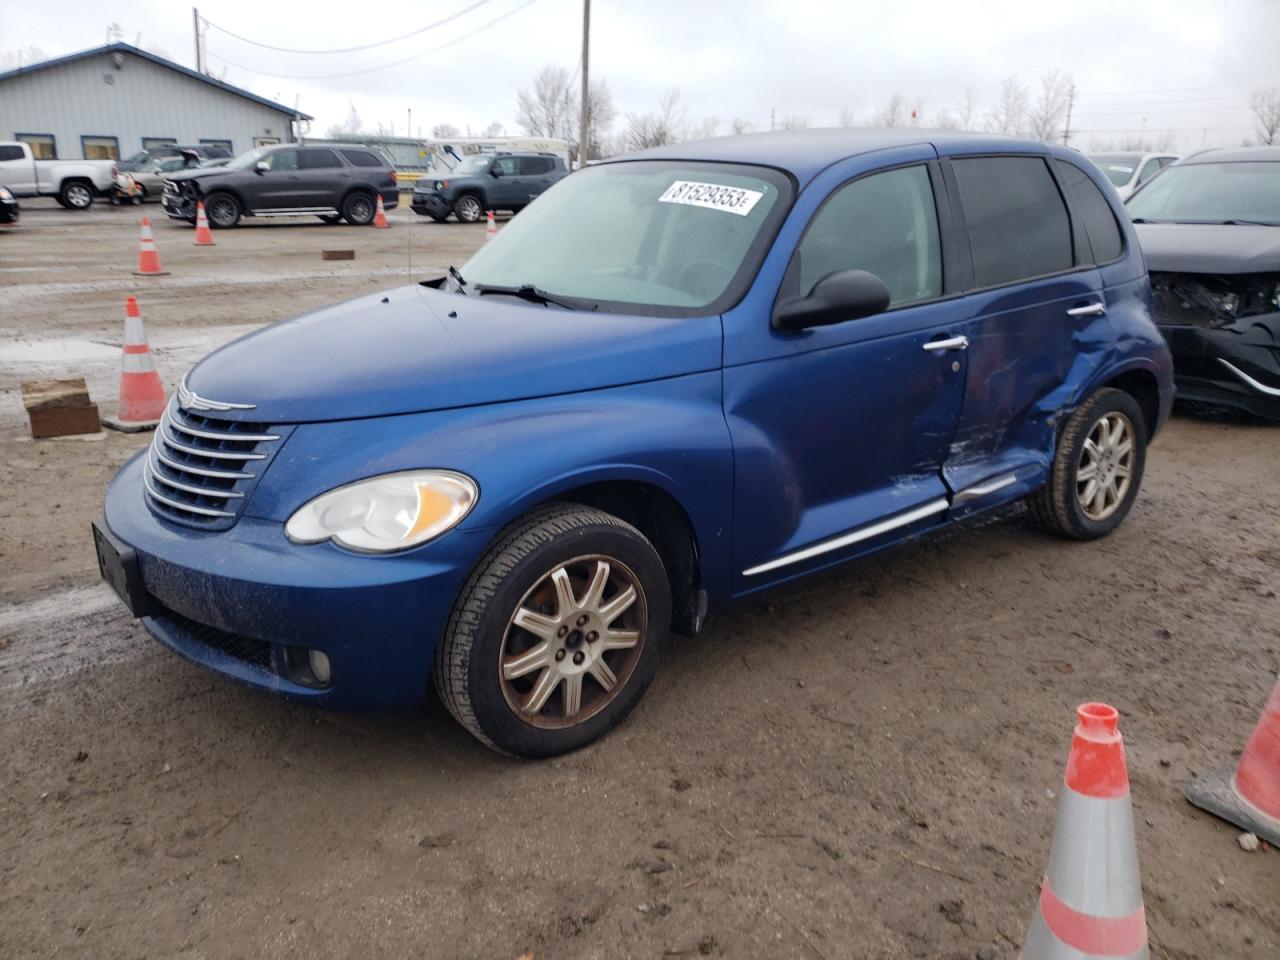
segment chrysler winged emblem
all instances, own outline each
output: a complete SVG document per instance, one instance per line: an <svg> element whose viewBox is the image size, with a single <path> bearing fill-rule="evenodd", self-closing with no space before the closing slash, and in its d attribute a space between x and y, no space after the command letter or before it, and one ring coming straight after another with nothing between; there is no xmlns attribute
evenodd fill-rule
<svg viewBox="0 0 1280 960"><path fill-rule="evenodd" d="M178 388L177 395L179 409L190 412L222 412L234 410L250 410L255 408L256 404L233 403L211 400L202 397L189 388L185 375Z"/></svg>

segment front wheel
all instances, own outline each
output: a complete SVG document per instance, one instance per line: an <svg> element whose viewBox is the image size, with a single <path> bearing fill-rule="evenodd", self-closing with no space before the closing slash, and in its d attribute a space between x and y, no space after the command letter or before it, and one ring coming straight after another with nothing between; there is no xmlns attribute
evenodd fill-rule
<svg viewBox="0 0 1280 960"><path fill-rule="evenodd" d="M1145 465L1146 433L1142 411L1132 396L1120 390L1105 388L1094 394L1071 415L1062 431L1047 485L1027 500L1033 514L1043 528L1062 536L1083 540L1100 538L1112 532L1125 519L1139 491Z"/></svg>
<svg viewBox="0 0 1280 960"><path fill-rule="evenodd" d="M545 757L574 750L598 738L619 723L636 704L655 675L671 618L670 588L662 561L649 541L636 528L607 513L584 506L563 503L537 511L502 533L464 586L434 656L433 681L441 699L453 716L477 738L499 751L523 757Z"/></svg>
<svg viewBox="0 0 1280 960"><path fill-rule="evenodd" d="M242 213L240 204L235 197L227 193L214 193L203 201L207 217L212 227L221 229L234 227L238 224Z"/></svg>
<svg viewBox="0 0 1280 960"><path fill-rule="evenodd" d="M479 198L474 195L468 194L458 199L453 208L453 212L459 221L465 223L476 223L484 217L484 208Z"/></svg>

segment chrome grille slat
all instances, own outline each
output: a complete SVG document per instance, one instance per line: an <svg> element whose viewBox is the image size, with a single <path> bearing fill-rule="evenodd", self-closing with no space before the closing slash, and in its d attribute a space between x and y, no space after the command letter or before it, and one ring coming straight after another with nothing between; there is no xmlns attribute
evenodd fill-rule
<svg viewBox="0 0 1280 960"><path fill-rule="evenodd" d="M153 511L166 520L206 530L225 530L236 522L252 490L283 436L291 432L291 427L271 429L265 423L231 419L199 409L183 410L176 397L166 409L143 464L144 496ZM263 466L251 472L245 468L253 461L264 461Z"/></svg>

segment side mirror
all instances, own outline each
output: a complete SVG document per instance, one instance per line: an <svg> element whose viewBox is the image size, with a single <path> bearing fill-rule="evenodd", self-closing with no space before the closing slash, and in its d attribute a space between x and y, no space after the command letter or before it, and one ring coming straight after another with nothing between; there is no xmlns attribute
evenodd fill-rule
<svg viewBox="0 0 1280 960"><path fill-rule="evenodd" d="M270 165L268 161L264 160L258 160L254 167L256 173L263 174L270 170Z"/></svg>
<svg viewBox="0 0 1280 960"><path fill-rule="evenodd" d="M888 309L891 298L890 291L879 277L863 270L845 270L831 273L819 280L807 296L792 299L775 307L772 324L775 329L785 331L797 331L875 315Z"/></svg>
<svg viewBox="0 0 1280 960"><path fill-rule="evenodd" d="M502 176L500 169L495 165L491 167L489 173L492 178L497 179Z"/></svg>

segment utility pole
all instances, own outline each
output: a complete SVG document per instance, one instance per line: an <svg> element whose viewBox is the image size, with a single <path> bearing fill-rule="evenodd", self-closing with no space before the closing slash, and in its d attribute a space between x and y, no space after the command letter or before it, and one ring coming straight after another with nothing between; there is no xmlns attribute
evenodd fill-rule
<svg viewBox="0 0 1280 960"><path fill-rule="evenodd" d="M193 7L192 11L193 15L193 34L194 38L196 71L201 74L206 73L203 54L203 48L200 30L200 20L197 8Z"/></svg>
<svg viewBox="0 0 1280 960"><path fill-rule="evenodd" d="M578 157L579 169L585 167L587 161L589 146L590 113L589 78L589 42L590 0L584 0L583 17L583 30L581 76L581 100Z"/></svg>
<svg viewBox="0 0 1280 960"><path fill-rule="evenodd" d="M1076 93L1075 86L1073 82L1069 90L1068 101L1063 138L1064 146L1070 146L1071 127L1071 123L1074 100Z"/></svg>

